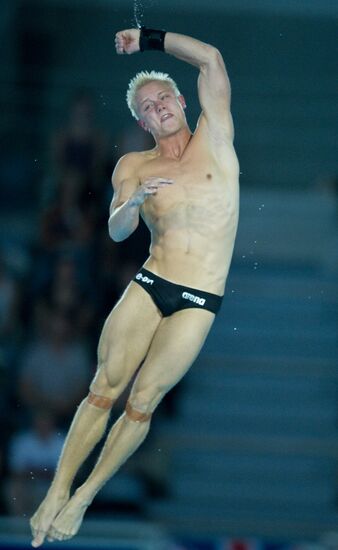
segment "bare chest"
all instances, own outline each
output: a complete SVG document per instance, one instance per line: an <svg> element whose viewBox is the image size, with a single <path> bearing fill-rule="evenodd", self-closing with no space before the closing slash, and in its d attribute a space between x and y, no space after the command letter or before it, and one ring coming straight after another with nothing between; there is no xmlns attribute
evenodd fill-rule
<svg viewBox="0 0 338 550"><path fill-rule="evenodd" d="M214 160L211 154L199 151L199 154L191 154L179 161L157 160L144 166L140 174L141 182L148 177L155 176L172 179L174 183L159 189L156 195L149 197L143 206L142 213L147 223L152 226L159 224L166 227L173 225L184 227L189 224L191 230L196 223L200 227L204 220L208 225L217 224L223 220L225 210L234 205L236 192L231 178Z"/></svg>

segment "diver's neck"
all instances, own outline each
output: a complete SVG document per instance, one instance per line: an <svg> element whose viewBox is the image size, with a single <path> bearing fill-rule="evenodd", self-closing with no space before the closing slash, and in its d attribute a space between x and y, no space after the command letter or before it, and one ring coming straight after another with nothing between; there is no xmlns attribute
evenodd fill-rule
<svg viewBox="0 0 338 550"><path fill-rule="evenodd" d="M161 138L156 138L157 149L158 155L162 157L169 158L175 160L179 160L182 156L192 136L192 132L190 130L188 126L187 126L175 133L175 134Z"/></svg>

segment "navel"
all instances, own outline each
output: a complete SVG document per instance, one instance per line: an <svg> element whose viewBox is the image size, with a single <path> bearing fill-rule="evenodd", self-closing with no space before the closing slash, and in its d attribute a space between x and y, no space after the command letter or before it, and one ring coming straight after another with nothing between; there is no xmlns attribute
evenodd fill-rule
<svg viewBox="0 0 338 550"><path fill-rule="evenodd" d="M210 179L208 180L212 179L212 174L208 173L207 173L206 177L208 178L206 179Z"/></svg>

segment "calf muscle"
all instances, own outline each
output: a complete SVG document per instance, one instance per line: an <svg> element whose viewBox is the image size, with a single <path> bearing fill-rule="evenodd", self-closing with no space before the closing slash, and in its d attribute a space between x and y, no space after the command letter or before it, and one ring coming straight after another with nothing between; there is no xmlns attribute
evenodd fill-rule
<svg viewBox="0 0 338 550"><path fill-rule="evenodd" d="M96 407L89 403L86 397L79 406L72 423L61 454L56 473L52 486L56 491L69 491L77 471L93 449L103 436L111 410Z"/></svg>

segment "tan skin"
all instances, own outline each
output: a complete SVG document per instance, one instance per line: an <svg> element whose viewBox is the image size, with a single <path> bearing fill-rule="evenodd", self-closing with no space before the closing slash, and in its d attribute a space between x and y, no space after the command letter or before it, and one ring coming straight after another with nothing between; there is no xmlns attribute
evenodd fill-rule
<svg viewBox="0 0 338 550"><path fill-rule="evenodd" d="M215 48L186 36L167 32L165 40L165 52L199 68L198 91L202 112L194 134L190 131L185 116L185 102L183 96L176 96L170 85L157 81L149 82L137 91L136 107L140 125L154 136L156 146L150 151L128 154L119 161L112 178L114 195L110 210L109 234L116 241L124 240L136 229L141 214L151 233L150 256L144 265L149 270L170 281L219 295L223 295L232 255L238 220L239 194L239 166L233 146L233 128L230 110L230 85L222 57ZM168 391L182 378L196 358L214 321L214 313L200 309L185 309L163 318L148 293L132 281L104 324L98 347L98 368L90 389L98 395L113 399L119 396L144 359L133 385L129 399L134 411L151 414ZM84 484L69 498L71 484L78 469L96 443L102 436L110 413L83 400L77 412L68 435L51 488L32 519L33 546L40 546L44 540L65 540L74 536L80 527L85 511L99 489L140 445L149 431L150 421L139 422L124 413L113 426L97 464ZM138 51L139 29L130 29L117 33L115 42L117 54L131 54Z"/></svg>

